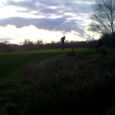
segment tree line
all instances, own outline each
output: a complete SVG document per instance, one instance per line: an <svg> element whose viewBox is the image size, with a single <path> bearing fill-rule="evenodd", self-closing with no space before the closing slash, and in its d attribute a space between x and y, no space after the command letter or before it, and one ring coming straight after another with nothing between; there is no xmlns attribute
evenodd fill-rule
<svg viewBox="0 0 115 115"><path fill-rule="evenodd" d="M36 49L40 50L38 49L51 49L60 48L61 50L61 42L53 42L44 44L42 41L34 43L31 41L26 39L24 43L22 45L14 44L0 43L0 52L10 52L20 50L25 50ZM85 47L90 48L95 48L98 43L98 40L93 40L95 41L72 41L70 42L66 41L65 44L65 48L73 48L71 47L78 48L87 48Z"/></svg>

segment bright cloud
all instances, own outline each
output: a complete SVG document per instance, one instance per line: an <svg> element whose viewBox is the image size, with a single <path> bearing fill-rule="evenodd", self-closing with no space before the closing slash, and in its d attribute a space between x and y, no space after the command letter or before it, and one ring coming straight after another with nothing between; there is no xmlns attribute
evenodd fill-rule
<svg viewBox="0 0 115 115"><path fill-rule="evenodd" d="M94 3L94 0L69 0L71 1L63 0L14 0L0 0L0 41L7 40L8 40L13 43L23 42L25 38L28 39L35 41L41 38L44 42L59 41L60 37L64 35L61 33L65 33L67 41L68 40L83 40L90 39L90 35L88 39L88 37L89 31L87 31L88 25L91 21L89 17L92 12L91 8Z"/></svg>
<svg viewBox="0 0 115 115"><path fill-rule="evenodd" d="M32 25L25 27L20 28L16 28L15 26L8 25L4 27L0 27L0 40L4 40L1 38L13 38L8 40L10 43L19 43L24 42L25 39L29 39L35 42L38 40L43 40L44 43L48 42L48 43L52 41L57 41L57 42L61 40L59 39L63 36L63 32L59 31L58 32L56 31L51 31L47 30L39 29ZM65 33L67 37L66 38L67 41L77 40L78 41L85 40L79 35L80 34L74 31L70 31L72 32L67 32ZM7 31L7 35L6 33Z"/></svg>
<svg viewBox="0 0 115 115"><path fill-rule="evenodd" d="M26 0L13 0L11 1L18 2L22 2Z"/></svg>
<svg viewBox="0 0 115 115"><path fill-rule="evenodd" d="M0 0L0 7L1 7L8 2L6 1L8 0Z"/></svg>

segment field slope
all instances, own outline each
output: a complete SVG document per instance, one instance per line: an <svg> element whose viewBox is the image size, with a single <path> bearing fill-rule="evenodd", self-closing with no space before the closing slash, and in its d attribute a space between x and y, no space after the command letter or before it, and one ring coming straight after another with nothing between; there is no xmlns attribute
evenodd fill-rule
<svg viewBox="0 0 115 115"><path fill-rule="evenodd" d="M67 49L63 52L59 49L50 50L52 49L45 50L41 50L25 51L5 53L0 53L0 115L6 115L4 114L13 115L34 115L38 114L40 115L44 114L67 115L83 115L87 113L89 115L103 115L101 114L109 115L112 109L114 111L115 100L115 96L114 92L115 86L114 82L115 80L114 75L115 77L115 54L110 52L106 56L102 53L96 53L94 49L83 48L75 49L75 53L72 56L71 49Z"/></svg>

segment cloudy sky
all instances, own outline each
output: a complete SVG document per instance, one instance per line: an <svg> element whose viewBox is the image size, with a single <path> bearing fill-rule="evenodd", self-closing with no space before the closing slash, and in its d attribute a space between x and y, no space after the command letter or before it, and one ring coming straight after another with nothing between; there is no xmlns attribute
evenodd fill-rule
<svg viewBox="0 0 115 115"><path fill-rule="evenodd" d="M92 7L94 3L94 0L0 0L0 42L7 41L11 43L20 43L24 41L24 39L29 39L33 41L42 40L45 42L58 41L59 41L61 36L65 35L67 40L71 41L72 40L80 41L81 40L90 40L92 36L92 34L87 30L88 26L91 21L90 18L91 13L92 15Z"/></svg>

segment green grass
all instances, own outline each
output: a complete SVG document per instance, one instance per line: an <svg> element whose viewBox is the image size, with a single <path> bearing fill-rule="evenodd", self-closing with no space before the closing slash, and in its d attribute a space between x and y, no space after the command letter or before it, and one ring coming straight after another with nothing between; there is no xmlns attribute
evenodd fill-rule
<svg viewBox="0 0 115 115"><path fill-rule="evenodd" d="M94 111L104 113L108 110L111 110L111 106L105 107L105 105L112 104L108 102L114 101L113 94L115 86L114 87L115 64L115 60L114 62L115 57L114 53L107 49L108 54L104 56L101 52L101 48L99 53L96 53L95 49L85 48L75 48L75 55L68 55L71 51L71 49L66 49L64 52L59 49L44 49L38 50L22 51L5 53L0 53L0 114L3 115L6 113L7 109L11 107L14 111L20 115L31 115L47 113L51 113L59 115L77 115L85 115L81 112L89 113L89 115L94 115Z"/></svg>
<svg viewBox="0 0 115 115"><path fill-rule="evenodd" d="M60 53L64 52L60 49L36 49L34 50L28 50L18 51L14 52L16 51L10 52L1 52L0 55L4 55L7 54L5 55L12 54L35 54L48 53ZM95 49L93 48L75 48L74 51L79 52L95 52ZM63 51L65 52L69 52L73 49L70 48L67 48Z"/></svg>
<svg viewBox="0 0 115 115"><path fill-rule="evenodd" d="M27 64L34 62L32 61L37 61L37 62L42 60L55 57L62 54L66 54L67 52L71 52L71 49L66 49L63 53L63 51L60 50L62 49L40 49L42 50L37 50L23 51L13 52L5 53L7 52L1 53L0 54L0 79L3 78L3 80L5 76L9 76L19 71L24 68ZM94 49L84 48L79 48L75 49L75 52L94 52Z"/></svg>
<svg viewBox="0 0 115 115"><path fill-rule="evenodd" d="M9 76L19 71L21 70L19 69L23 69L26 65L35 61L37 61L37 62L42 60L55 57L59 55L61 55L62 52L61 51L57 52L59 51L50 51L52 52L45 50L47 51L33 51L17 52L5 53L1 53L0 56L0 79L6 76Z"/></svg>

